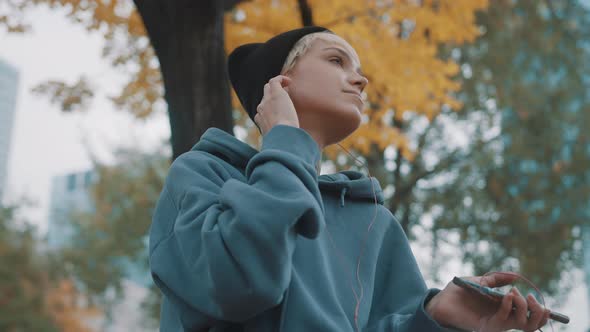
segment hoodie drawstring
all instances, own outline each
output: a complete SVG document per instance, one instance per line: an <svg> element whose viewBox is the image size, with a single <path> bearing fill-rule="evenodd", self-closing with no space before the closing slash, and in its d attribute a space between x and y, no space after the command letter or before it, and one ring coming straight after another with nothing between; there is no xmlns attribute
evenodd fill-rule
<svg viewBox="0 0 590 332"><path fill-rule="evenodd" d="M348 188L347 187L343 187L341 193L341 197L340 195L341 202L340 206L343 207L344 207L344 197L346 193L348 190Z"/></svg>

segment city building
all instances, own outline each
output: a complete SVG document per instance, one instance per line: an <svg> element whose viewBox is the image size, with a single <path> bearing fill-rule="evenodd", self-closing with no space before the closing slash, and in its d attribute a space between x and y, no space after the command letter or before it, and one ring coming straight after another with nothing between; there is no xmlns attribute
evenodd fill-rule
<svg viewBox="0 0 590 332"><path fill-rule="evenodd" d="M90 195L91 186L100 178L95 170L80 171L52 177L51 190L49 220L47 238L49 250L55 250L66 246L73 240L74 232L71 226L70 218L75 218L75 212L87 213L95 210ZM141 301L148 293L148 289L152 282L150 274L141 264L135 264L130 260L123 258L116 262L123 266L126 277L123 281L124 298L112 308L114 314L111 320L99 319L88 322L89 326L101 331L113 332L124 331L147 331L142 325Z"/></svg>
<svg viewBox="0 0 590 332"><path fill-rule="evenodd" d="M7 169L10 151L11 138L14 125L14 120L16 109L17 92L19 77L17 69L4 61L0 60L0 203L3 198L7 184Z"/></svg>

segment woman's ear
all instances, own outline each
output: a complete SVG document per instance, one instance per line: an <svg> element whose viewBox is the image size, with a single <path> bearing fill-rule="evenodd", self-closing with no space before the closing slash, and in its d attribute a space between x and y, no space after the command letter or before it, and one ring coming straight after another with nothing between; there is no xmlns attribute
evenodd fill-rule
<svg viewBox="0 0 590 332"><path fill-rule="evenodd" d="M289 83L284 86L285 91L289 92L289 86L292 82L292 75L290 71L288 71L281 75L288 77L287 78L289 79Z"/></svg>
<svg viewBox="0 0 590 332"><path fill-rule="evenodd" d="M281 75L286 76L290 78L293 78L294 74L293 76L293 68L292 68L288 70L281 74Z"/></svg>

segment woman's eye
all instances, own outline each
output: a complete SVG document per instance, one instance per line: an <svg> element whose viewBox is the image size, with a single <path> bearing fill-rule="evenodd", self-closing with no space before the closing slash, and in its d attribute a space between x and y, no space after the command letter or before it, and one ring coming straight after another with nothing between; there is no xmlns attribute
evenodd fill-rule
<svg viewBox="0 0 590 332"><path fill-rule="evenodd" d="M337 63L342 63L342 60L340 58L336 57L337 58L333 58L329 61L332 61L337 60L339 62Z"/></svg>

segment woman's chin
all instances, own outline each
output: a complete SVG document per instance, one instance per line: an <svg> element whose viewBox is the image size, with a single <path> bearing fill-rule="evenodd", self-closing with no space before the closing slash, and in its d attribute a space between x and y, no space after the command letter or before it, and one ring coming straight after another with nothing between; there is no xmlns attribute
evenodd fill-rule
<svg viewBox="0 0 590 332"><path fill-rule="evenodd" d="M352 107L350 107L341 113L341 119L343 126L347 128L351 133L357 129L360 125L362 121L362 115L360 110L353 104Z"/></svg>
<svg viewBox="0 0 590 332"><path fill-rule="evenodd" d="M357 127L359 126L362 120L362 111L358 106L354 105L353 104L350 108L350 110L347 110L347 113L349 113L352 119L350 120L357 122L358 122Z"/></svg>

